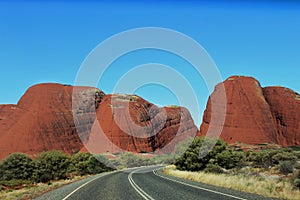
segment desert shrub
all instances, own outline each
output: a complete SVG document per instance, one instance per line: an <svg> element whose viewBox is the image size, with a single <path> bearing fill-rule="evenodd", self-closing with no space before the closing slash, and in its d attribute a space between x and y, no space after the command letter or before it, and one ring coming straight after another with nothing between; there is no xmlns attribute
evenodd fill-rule
<svg viewBox="0 0 300 200"><path fill-rule="evenodd" d="M31 158L26 155L26 154L19 153L15 153L10 155L0 163L0 180L8 181L14 179L29 180L33 177L32 176L34 169L34 165Z"/></svg>
<svg viewBox="0 0 300 200"><path fill-rule="evenodd" d="M122 154L121 155L118 159L119 164L120 162L120 167L130 168L131 167L136 167L148 165L149 163L148 159L146 159L140 156L138 156L132 153L127 152Z"/></svg>
<svg viewBox="0 0 300 200"><path fill-rule="evenodd" d="M87 169L88 169L89 174L96 174L108 171L109 171L113 168L108 167L103 163L93 156L91 156L87 161L88 165Z"/></svg>
<svg viewBox="0 0 300 200"><path fill-rule="evenodd" d="M211 173L213 173L218 174L223 173L223 169L219 166L218 165L209 163L209 165L208 163L204 171L204 172Z"/></svg>
<svg viewBox="0 0 300 200"><path fill-rule="evenodd" d="M295 161L297 160L297 156L296 156L291 152L278 152L277 154L272 157L273 164L278 164L283 161Z"/></svg>
<svg viewBox="0 0 300 200"><path fill-rule="evenodd" d="M261 167L268 168L273 165L272 162L272 154L266 150L261 150L263 151L255 152L251 152L248 158L248 161L253 162L254 167Z"/></svg>
<svg viewBox="0 0 300 200"><path fill-rule="evenodd" d="M294 177L293 182L294 187L298 189L300 189L300 172L299 169L296 173L296 177Z"/></svg>
<svg viewBox="0 0 300 200"><path fill-rule="evenodd" d="M264 150L257 152L251 152L249 156L247 157L248 161L252 162L255 167L261 167L268 168L272 166L278 165L281 161L294 161L298 158L297 157L291 149L287 148L282 148L284 149L268 150Z"/></svg>
<svg viewBox="0 0 300 200"><path fill-rule="evenodd" d="M296 180L295 178L294 185L297 189L300 189L300 179L298 177Z"/></svg>
<svg viewBox="0 0 300 200"><path fill-rule="evenodd" d="M228 150L226 150L216 155L216 159L215 160L217 165L218 165L223 168L227 169L231 169L237 167L237 166L242 167L245 161L245 157L244 152L240 151L234 151L230 149Z"/></svg>
<svg viewBox="0 0 300 200"><path fill-rule="evenodd" d="M292 161L288 160L286 161L281 161L279 164L279 169L280 173L287 175L288 174L293 172L294 170L295 161Z"/></svg>
<svg viewBox="0 0 300 200"><path fill-rule="evenodd" d="M216 155L222 152L226 149L226 143L220 139L216 141L215 139L208 139L206 143L204 143L204 138L196 137L192 143L185 152L185 153L178 158L174 163L177 169L182 170L195 171L204 170L208 164L209 164L211 159L215 159ZM210 151L211 146L211 145L216 142L216 143ZM201 152L200 153L201 146L202 148ZM205 156L200 156L202 155L207 155Z"/></svg>
<svg viewBox="0 0 300 200"><path fill-rule="evenodd" d="M88 161L89 159L92 155L89 153L84 153L80 152L73 155L72 156L70 160L70 163L68 167L68 173L72 173L76 175L84 175L89 173L88 168Z"/></svg>
<svg viewBox="0 0 300 200"><path fill-rule="evenodd" d="M69 167L68 172L76 175L80 175L95 174L103 172L112 170L112 168L108 167L109 163L108 159L101 155L97 155L95 156L89 153L84 153L80 152L73 155L72 154L71 161Z"/></svg>
<svg viewBox="0 0 300 200"><path fill-rule="evenodd" d="M34 177L35 181L40 182L46 182L50 180L66 179L67 175L68 169L69 168L70 160L69 156L59 151L54 150L54 151L45 152L38 155L34 160L35 168L34 173Z"/></svg>
<svg viewBox="0 0 300 200"><path fill-rule="evenodd" d="M103 155L99 154L100 155L94 155L95 158L104 165L107 169L107 170L111 170L115 169L116 166L120 164L116 161L116 159L109 160L111 159L109 159Z"/></svg>

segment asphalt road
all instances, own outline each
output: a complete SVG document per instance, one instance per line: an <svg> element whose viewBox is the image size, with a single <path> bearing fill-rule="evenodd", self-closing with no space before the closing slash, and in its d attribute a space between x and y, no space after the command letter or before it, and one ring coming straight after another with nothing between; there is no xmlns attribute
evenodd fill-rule
<svg viewBox="0 0 300 200"><path fill-rule="evenodd" d="M175 199L184 200L190 200L200 199L207 200L244 199L269 199L271 198L266 198L256 195L244 193L233 190L211 186L203 184L168 176L162 173L158 169L162 167L156 166L147 167L131 169L120 171L100 174L77 182L47 193L35 199L38 200L95 200L143 200L152 200L156 199L177 200Z"/></svg>

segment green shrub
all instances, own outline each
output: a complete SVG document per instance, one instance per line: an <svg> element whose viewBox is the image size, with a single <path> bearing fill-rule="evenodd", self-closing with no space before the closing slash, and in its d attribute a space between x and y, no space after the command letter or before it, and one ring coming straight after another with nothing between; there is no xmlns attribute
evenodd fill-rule
<svg viewBox="0 0 300 200"><path fill-rule="evenodd" d="M141 166L148 165L148 163L147 159L143 158L132 153L127 152L122 154L121 155L118 159L119 162L121 166L126 168L137 167Z"/></svg>
<svg viewBox="0 0 300 200"><path fill-rule="evenodd" d="M209 139L204 144L204 139L202 138L196 137L192 143L183 155L180 156L174 163L177 169L182 170L195 171L204 170L209 163L211 159L215 159L216 155L222 152L226 149L226 143L221 140ZM214 142L215 144L211 150L209 149L210 147ZM201 154L208 154L202 158ZM201 147L202 148L202 152L200 152Z"/></svg>
<svg viewBox="0 0 300 200"><path fill-rule="evenodd" d="M108 166L110 164L109 163L108 159L101 155L99 155L93 156L92 154L79 152L79 153L74 154L71 158L71 162L68 171L69 173L73 173L77 175L95 174L103 172L112 170L112 168Z"/></svg>
<svg viewBox="0 0 300 200"><path fill-rule="evenodd" d="M88 168L89 174L96 174L104 172L109 171L112 169L108 167L93 156L92 157L91 156L87 162L88 162Z"/></svg>
<svg viewBox="0 0 300 200"><path fill-rule="evenodd" d="M25 154L19 153L15 153L10 155L0 163L0 180L4 180L7 181L15 179L29 180L33 177L32 176L34 169L34 163L33 165L32 159Z"/></svg>
<svg viewBox="0 0 300 200"><path fill-rule="evenodd" d="M294 180L294 186L298 189L300 189L300 178L298 178Z"/></svg>
<svg viewBox="0 0 300 200"><path fill-rule="evenodd" d="M242 167L245 161L245 157L244 152L238 151L234 151L230 149L231 150L226 150L216 155L216 164L223 168L227 169L231 169L237 167L237 166Z"/></svg>
<svg viewBox="0 0 300 200"><path fill-rule="evenodd" d="M84 153L80 152L75 154L71 157L69 168L68 166L68 172L77 175L84 175L89 174L88 165L88 161L90 157L92 157L93 156L89 153Z"/></svg>
<svg viewBox="0 0 300 200"><path fill-rule="evenodd" d="M263 151L255 152L251 152L248 158L248 161L253 162L253 166L256 167L261 167L268 168L273 165L272 160L272 154L265 150L261 150Z"/></svg>
<svg viewBox="0 0 300 200"><path fill-rule="evenodd" d="M269 150L271 149L266 150L262 150L258 152L251 152L247 159L248 159L248 161L252 162L255 167L261 167L268 168L272 166L278 165L281 161L296 161L297 159L297 157L291 149L287 148L281 148L283 149Z"/></svg>
<svg viewBox="0 0 300 200"><path fill-rule="evenodd" d="M279 164L279 169L280 173L287 175L287 174L292 173L293 173L294 169L295 161L281 161Z"/></svg>
<svg viewBox="0 0 300 200"><path fill-rule="evenodd" d="M278 152L277 154L272 157L273 164L278 164L283 161L295 161L297 160L297 156L296 156L291 152Z"/></svg>
<svg viewBox="0 0 300 200"><path fill-rule="evenodd" d="M68 167L69 169L70 160L69 156L59 151L54 150L54 151L45 152L38 155L34 160L35 168L34 173L34 177L35 181L40 182L46 182L51 180L55 180L64 179L67 177Z"/></svg>

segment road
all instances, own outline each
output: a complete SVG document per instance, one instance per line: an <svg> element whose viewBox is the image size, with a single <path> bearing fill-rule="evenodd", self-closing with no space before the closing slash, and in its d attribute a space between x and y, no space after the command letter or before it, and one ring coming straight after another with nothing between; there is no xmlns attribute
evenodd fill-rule
<svg viewBox="0 0 300 200"><path fill-rule="evenodd" d="M266 198L256 195L244 193L228 189L216 187L168 176L159 171L160 166L153 166L149 167L145 167L100 174L78 182L68 185L47 193L35 199L38 200L83 200L81 199L90 200L138 200L158 200L162 199L171 200L190 200L200 199L207 200L222 200L233 199L237 200L248 199L269 199L271 198Z"/></svg>

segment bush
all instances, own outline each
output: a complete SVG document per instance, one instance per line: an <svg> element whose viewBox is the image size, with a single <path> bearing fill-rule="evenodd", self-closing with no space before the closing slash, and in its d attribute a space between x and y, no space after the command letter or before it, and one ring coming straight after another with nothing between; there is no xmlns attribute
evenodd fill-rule
<svg viewBox="0 0 300 200"><path fill-rule="evenodd" d="M40 154L35 158L34 163L35 164L34 177L35 181L40 182L46 182L51 180L55 180L64 179L67 177L68 167L69 169L70 160L69 156L59 151L54 150L54 151L45 152Z"/></svg>
<svg viewBox="0 0 300 200"><path fill-rule="evenodd" d="M34 163L33 165L32 159L25 154L19 153L14 153L9 156L0 163L0 180L8 181L14 179L31 180L34 169Z"/></svg>
<svg viewBox="0 0 300 200"><path fill-rule="evenodd" d="M283 161L295 161L297 160L297 156L296 156L291 152L278 152L277 154L272 157L273 164L278 164Z"/></svg>
<svg viewBox="0 0 300 200"><path fill-rule="evenodd" d="M287 148L282 148L284 149L268 150L264 150L257 152L251 152L248 158L248 161L252 162L255 167L261 167L268 168L277 165L282 161L296 161L297 157L292 150Z"/></svg>
<svg viewBox="0 0 300 200"><path fill-rule="evenodd" d="M281 161L279 164L279 169L280 173L281 173L285 175L290 174L288 173L293 173L294 169L295 161Z"/></svg>
<svg viewBox="0 0 300 200"><path fill-rule="evenodd" d="M272 155L266 150L261 150L263 151L255 152L251 152L248 158L248 161L252 162L254 167L261 167L268 168L273 165L272 162Z"/></svg>
<svg viewBox="0 0 300 200"><path fill-rule="evenodd" d="M216 164L223 168L227 169L231 169L237 167L237 166L242 167L245 161L245 157L244 152L242 152L234 151L230 149L231 150L226 150L216 155Z"/></svg>
<svg viewBox="0 0 300 200"><path fill-rule="evenodd" d="M202 138L196 137L192 143L183 155L176 159L175 163L174 163L177 169L182 170L195 171L204 170L208 164L209 164L211 159L215 159L216 155L222 152L226 149L226 143L221 140L209 139L208 138L207 143L204 144L204 139ZM213 148L209 151L210 146L214 143L215 141L216 143ZM199 156L202 154L204 155L207 154L206 156L202 157ZM201 146L202 148L202 152L200 152Z"/></svg>
<svg viewBox="0 0 300 200"><path fill-rule="evenodd" d="M121 167L129 168L133 167L137 167L141 166L148 165L148 163L147 159L143 158L132 153L126 152L127 153L123 153L118 159L119 163L120 163Z"/></svg>
<svg viewBox="0 0 300 200"><path fill-rule="evenodd" d="M88 161L88 170L89 174L96 174L104 172L109 171L112 169L108 167L93 156L92 156L88 159L87 163Z"/></svg>
<svg viewBox="0 0 300 200"><path fill-rule="evenodd" d="M294 186L298 189L300 189L300 178L296 178L298 179L295 179L294 184Z"/></svg>
<svg viewBox="0 0 300 200"><path fill-rule="evenodd" d="M68 172L78 175L96 174L99 173L112 170L112 168L108 167L109 163L108 159L101 155L99 155L93 156L92 154L79 152L80 153L74 154L71 158L71 162L69 167Z"/></svg>
<svg viewBox="0 0 300 200"><path fill-rule="evenodd" d="M88 161L89 159L92 155L89 153L84 153L80 152L75 154L71 157L69 168L68 166L68 172L77 175L84 175L89 174L88 167Z"/></svg>

